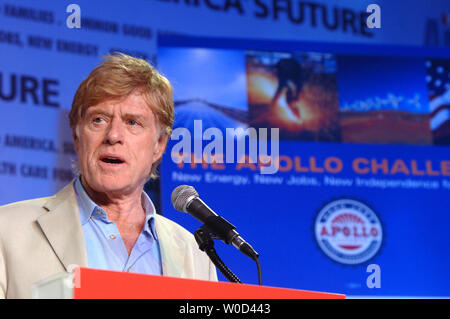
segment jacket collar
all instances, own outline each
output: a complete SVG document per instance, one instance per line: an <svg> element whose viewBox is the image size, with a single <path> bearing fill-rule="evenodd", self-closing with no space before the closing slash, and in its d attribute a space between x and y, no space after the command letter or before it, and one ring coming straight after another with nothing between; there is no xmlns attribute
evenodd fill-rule
<svg viewBox="0 0 450 319"><path fill-rule="evenodd" d="M38 217L37 221L58 258L64 266L66 270L70 270L74 266L87 267L87 256L85 246L84 237L81 225L78 209L78 205L73 187L73 181L48 200L43 206L48 212Z"/></svg>

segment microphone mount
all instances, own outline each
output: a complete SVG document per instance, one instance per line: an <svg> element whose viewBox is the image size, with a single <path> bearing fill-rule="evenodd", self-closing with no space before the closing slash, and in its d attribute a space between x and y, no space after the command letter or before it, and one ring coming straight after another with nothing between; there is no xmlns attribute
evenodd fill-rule
<svg viewBox="0 0 450 319"><path fill-rule="evenodd" d="M262 279L261 270L258 253L235 231L236 227L210 209L198 196L198 194L192 186L184 185L179 185L172 193L171 200L175 209L179 211L188 213L204 224L193 234L201 250L205 252L216 266L226 278L232 282L242 283L226 266L221 260L215 251L213 239L218 239L233 246L256 262L258 270L259 285L262 285Z"/></svg>
<svg viewBox="0 0 450 319"><path fill-rule="evenodd" d="M226 278L231 282L242 283L240 279L230 270L220 258L217 253L214 247L213 234L211 234L207 228L203 226L198 229L194 232L194 236L199 246L200 250L204 251L208 256L213 263Z"/></svg>

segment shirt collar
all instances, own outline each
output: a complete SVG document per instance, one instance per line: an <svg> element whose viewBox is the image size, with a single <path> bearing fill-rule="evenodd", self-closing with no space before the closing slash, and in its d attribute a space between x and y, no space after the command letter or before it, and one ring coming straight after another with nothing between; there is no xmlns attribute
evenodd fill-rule
<svg viewBox="0 0 450 319"><path fill-rule="evenodd" d="M91 199L84 188L81 182L81 175L74 181L74 188L78 202L79 206L81 225L85 225L90 219L93 214L97 212L101 213L101 219L106 222L112 222L107 219L106 212ZM156 210L153 203L147 194L143 190L141 197L141 199L146 217L143 231L144 231L150 234L157 240L154 218L155 216Z"/></svg>

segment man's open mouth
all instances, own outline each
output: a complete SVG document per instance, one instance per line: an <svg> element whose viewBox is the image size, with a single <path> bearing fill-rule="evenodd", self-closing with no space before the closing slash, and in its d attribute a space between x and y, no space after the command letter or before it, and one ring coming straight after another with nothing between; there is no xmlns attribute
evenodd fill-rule
<svg viewBox="0 0 450 319"><path fill-rule="evenodd" d="M100 159L102 161L106 163L113 164L121 164L125 162L119 158L115 157L104 157Z"/></svg>

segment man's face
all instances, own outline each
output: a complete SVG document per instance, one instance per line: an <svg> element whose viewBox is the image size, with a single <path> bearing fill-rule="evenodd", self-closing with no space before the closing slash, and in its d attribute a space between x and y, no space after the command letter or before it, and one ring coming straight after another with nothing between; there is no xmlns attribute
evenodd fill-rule
<svg viewBox="0 0 450 319"><path fill-rule="evenodd" d="M150 174L152 164L159 159L163 152L167 141L167 137L159 138L159 128L156 118L140 93L134 92L125 98L118 100L107 100L88 108L84 116L78 123L78 134L75 134L74 143L78 158L79 167L85 183L87 187L95 192L112 194L124 196L136 191L141 191Z"/></svg>

